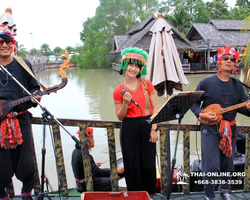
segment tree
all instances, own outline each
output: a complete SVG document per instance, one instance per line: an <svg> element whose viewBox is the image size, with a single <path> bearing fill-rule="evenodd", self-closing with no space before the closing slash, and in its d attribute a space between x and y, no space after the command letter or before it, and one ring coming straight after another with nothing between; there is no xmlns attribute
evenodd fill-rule
<svg viewBox="0 0 250 200"><path fill-rule="evenodd" d="M20 46L18 41L16 41L17 56L23 57L27 57L26 56L28 53L25 48L24 45L21 44Z"/></svg>
<svg viewBox="0 0 250 200"><path fill-rule="evenodd" d="M44 51L47 56L48 51L51 51L49 45L47 44L42 44L41 49L41 50L44 54Z"/></svg>
<svg viewBox="0 0 250 200"><path fill-rule="evenodd" d="M241 7L234 7L230 12L230 18L233 19L238 20L242 20L246 19L249 15L250 11L250 7L246 5L245 5Z"/></svg>
<svg viewBox="0 0 250 200"><path fill-rule="evenodd" d="M55 47L54 50L53 50L56 55L60 55L59 54L62 49L59 47Z"/></svg>
<svg viewBox="0 0 250 200"><path fill-rule="evenodd" d="M192 22L201 23L207 23L209 20L209 13L206 8L205 3L201 0L167 0L169 1L164 1L160 4L160 8L159 10L170 23L182 33L185 34L190 27Z"/></svg>
<svg viewBox="0 0 250 200"><path fill-rule="evenodd" d="M241 7L246 6L244 5L250 6L250 1L248 0L237 0L236 4L234 5Z"/></svg>
<svg viewBox="0 0 250 200"><path fill-rule="evenodd" d="M228 10L228 6L229 7L225 0L214 0L210 2L208 2L206 3L207 9L208 10L210 14L210 18L213 19L229 19L227 18L231 15L230 14Z"/></svg>
<svg viewBox="0 0 250 200"><path fill-rule="evenodd" d="M75 49L73 47L69 46L67 46L66 49L69 53L69 54Z"/></svg>
<svg viewBox="0 0 250 200"><path fill-rule="evenodd" d="M78 63L78 66L83 67L104 67L111 66L111 59L106 55L112 50L113 44L113 36L117 34L124 34L136 24L142 20L148 17L156 12L158 4L158 0L100 0L100 6L96 10L96 15L92 18L88 18L86 22L83 23L83 30L80 34L80 38L84 45L83 50L82 59L79 59L81 63Z"/></svg>
<svg viewBox="0 0 250 200"><path fill-rule="evenodd" d="M37 50L34 48L33 48L29 51L29 55L33 55L34 56L35 55Z"/></svg>
<svg viewBox="0 0 250 200"><path fill-rule="evenodd" d="M184 35L186 35L185 34L189 28L191 24L191 15L187 13L187 12L184 7L182 7L180 8L175 10L173 14L172 15L168 15L166 18L175 28Z"/></svg>

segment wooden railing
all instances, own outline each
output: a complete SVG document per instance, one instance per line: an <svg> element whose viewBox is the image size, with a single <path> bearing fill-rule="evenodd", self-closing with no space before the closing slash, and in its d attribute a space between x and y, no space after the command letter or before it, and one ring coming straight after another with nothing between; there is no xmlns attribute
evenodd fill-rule
<svg viewBox="0 0 250 200"><path fill-rule="evenodd" d="M63 126L81 127L81 145L83 154L85 178L87 186L87 191L93 191L93 184L88 145L86 131L85 133L86 127L90 127L107 128L107 133L109 150L109 154L111 174L112 191L115 192L119 191L117 169L117 162L115 150L115 137L114 130L120 128L122 122L116 121L83 120L73 119L58 119ZM161 179L161 193L166 195L168 190L168 182L167 169L171 163L167 163L167 157L169 153L167 149L168 144L166 139L168 131L178 130L178 124L160 123L158 125L160 136L160 141ZM54 140L54 152L56 160L56 164L58 169L58 177L61 184L61 192L64 196L68 196L68 188L64 160L61 138L60 127L56 121L52 120L51 123ZM183 166L184 172L189 176L185 182L190 182L190 131L199 131L199 125L184 124L180 126L180 133L182 133L183 141ZM243 191L248 192L250 191L250 128L249 126L237 126L237 131L246 133L245 164L245 174ZM39 193L40 187L37 164L36 163L35 184L34 192L36 195ZM32 124L40 125L44 125L41 118L32 118ZM190 184L183 185L183 194L190 194ZM9 194L13 197L14 193L13 184L10 184L7 189Z"/></svg>

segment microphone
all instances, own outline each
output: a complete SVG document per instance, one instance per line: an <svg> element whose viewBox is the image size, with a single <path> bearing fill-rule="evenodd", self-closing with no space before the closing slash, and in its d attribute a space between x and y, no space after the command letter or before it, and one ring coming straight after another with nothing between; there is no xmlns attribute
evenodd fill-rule
<svg viewBox="0 0 250 200"><path fill-rule="evenodd" d="M131 97L131 101L138 107L140 107L137 102L135 102ZM121 93L123 96L126 92L126 90L122 89L121 92Z"/></svg>

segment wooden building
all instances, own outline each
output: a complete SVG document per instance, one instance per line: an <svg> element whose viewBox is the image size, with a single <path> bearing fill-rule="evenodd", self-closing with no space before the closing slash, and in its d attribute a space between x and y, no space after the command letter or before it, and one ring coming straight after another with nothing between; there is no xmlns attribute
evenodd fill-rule
<svg viewBox="0 0 250 200"><path fill-rule="evenodd" d="M155 19L157 18L153 15L142 21L129 30L125 35L115 35L114 38L113 50L110 53L113 57L115 59L116 63L120 63L121 59L121 51L126 48L129 47L137 47L149 52L150 45L151 41L151 37L150 30L153 25L157 19ZM179 52L187 50L193 50L193 47L191 42L182 34L174 27L168 22L169 24L172 28L173 34L174 32L173 37L176 47Z"/></svg>
<svg viewBox="0 0 250 200"><path fill-rule="evenodd" d="M207 69L211 68L209 64L210 57L210 53L216 53L218 47L225 47L227 44L240 50L247 45L250 40L250 32L249 34L250 27L242 20L222 20L214 19L207 23L193 23L187 33L186 38L191 41L196 51L203 51L205 55L207 65Z"/></svg>

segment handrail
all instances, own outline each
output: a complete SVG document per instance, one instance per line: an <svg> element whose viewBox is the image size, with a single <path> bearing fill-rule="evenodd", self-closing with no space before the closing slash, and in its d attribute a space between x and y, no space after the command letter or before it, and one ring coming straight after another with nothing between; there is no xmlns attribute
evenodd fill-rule
<svg viewBox="0 0 250 200"><path fill-rule="evenodd" d="M112 191L115 192L119 191L118 182L116 157L115 148L115 137L114 130L121 128L121 121L86 120L78 119L65 119L61 118L57 120L59 120L63 126L82 127L81 136L81 143L83 155L84 163L85 178L87 186L87 191L93 191L93 184L92 175L89 157L89 153L87 143L87 136L85 130L86 127L107 128L107 133L109 149L110 163L111 175ZM167 179L168 179L166 170L168 166L167 159L167 148L166 131L178 131L178 124L159 123L157 127L158 127L160 134L160 149L161 171L161 193L165 195L167 194ZM61 186L62 195L68 196L67 177L66 177L64 160L62 148L60 128L56 121L52 120L51 125L54 139L55 149L56 164L58 169L58 176ZM185 180L190 183L190 131L200 131L199 125L189 124L182 124L179 131L183 133L183 167L184 171L189 177ZM249 192L250 190L250 126L238 126L237 131L246 133L245 166L245 174L243 192ZM34 193L37 195L39 192L40 187L40 183L38 174L37 161L36 161L35 184ZM34 117L31 122L37 125L42 125L42 118ZM15 193L13 187L13 183L11 183L7 189L9 194L13 197ZM187 185L183 185L183 194L190 194L190 189L189 184L185 184Z"/></svg>

